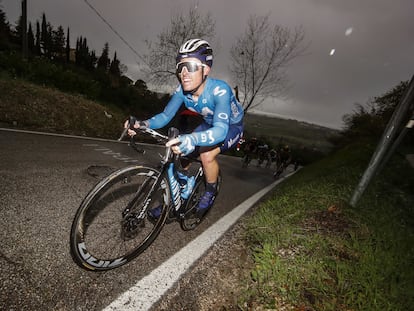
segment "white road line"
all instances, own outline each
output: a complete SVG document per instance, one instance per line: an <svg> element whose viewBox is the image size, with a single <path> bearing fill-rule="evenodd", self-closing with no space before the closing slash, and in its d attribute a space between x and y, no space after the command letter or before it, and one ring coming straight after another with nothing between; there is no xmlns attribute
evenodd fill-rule
<svg viewBox="0 0 414 311"><path fill-rule="evenodd" d="M72 138L88 140L101 141L109 142L128 143L124 141L119 141L112 139L98 138L83 136L69 135L65 134L53 133L34 131L28 130L24 130L5 128L0 128L0 131L14 132L21 133L32 134L50 136L61 137Z"/></svg>
<svg viewBox="0 0 414 311"><path fill-rule="evenodd" d="M102 311L112 311L116 310L123 311L149 310L180 278L190 267L196 261L252 206L279 183L292 174L291 172L255 194L239 205L211 226L199 236L180 250L169 259L151 272L151 273L140 280L132 287L127 291L122 294Z"/></svg>

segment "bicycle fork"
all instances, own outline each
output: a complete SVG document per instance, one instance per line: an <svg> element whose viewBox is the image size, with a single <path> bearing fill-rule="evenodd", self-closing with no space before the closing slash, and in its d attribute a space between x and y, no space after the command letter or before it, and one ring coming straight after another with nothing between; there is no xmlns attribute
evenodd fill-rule
<svg viewBox="0 0 414 311"><path fill-rule="evenodd" d="M151 179L155 177L157 179L153 183L149 190L144 192L146 192L143 206L140 210L139 214L134 216L136 219L141 220L145 218L146 212L151 201L151 196L154 191L161 185L162 187L162 180L161 178L162 174L155 176L155 172L151 171L144 175L150 178L145 180L143 184L139 188L136 192L136 194L133 199L129 202L127 206L124 210L122 214L124 219L129 213L133 210L135 205L139 199L140 195L142 195L143 189L145 189L151 181Z"/></svg>

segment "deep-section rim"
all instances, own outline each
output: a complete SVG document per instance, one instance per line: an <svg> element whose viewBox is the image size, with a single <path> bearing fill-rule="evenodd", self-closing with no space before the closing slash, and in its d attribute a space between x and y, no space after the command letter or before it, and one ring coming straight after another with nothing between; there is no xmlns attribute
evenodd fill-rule
<svg viewBox="0 0 414 311"><path fill-rule="evenodd" d="M114 259L97 259L92 256L88 257L89 253L80 253L86 250L86 246L83 250L84 244L84 238L81 233L84 227L83 223L80 223L85 216L87 209L93 202L94 198L98 198L100 193L106 191L118 181L125 177L130 176L132 171L137 171L133 174L137 174L141 171L148 172L153 172L157 177L161 173L154 168L141 166L130 166L120 169L112 173L96 184L84 199L77 211L72 224L70 236L70 249L72 257L76 264L85 269L95 271L105 271L119 267L129 262L135 258L148 248L156 238L160 232L165 222L168 212L168 204L163 206L163 211L161 215L151 231L139 244L136 248L125 255ZM167 203L169 200L170 194L168 185L165 189L167 196Z"/></svg>

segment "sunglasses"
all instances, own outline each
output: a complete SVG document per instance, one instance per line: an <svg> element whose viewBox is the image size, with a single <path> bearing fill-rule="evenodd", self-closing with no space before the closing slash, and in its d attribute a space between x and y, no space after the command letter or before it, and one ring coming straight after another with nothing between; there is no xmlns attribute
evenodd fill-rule
<svg viewBox="0 0 414 311"><path fill-rule="evenodd" d="M177 74L181 74L184 67L186 68L186 69L189 73L193 73L199 70L200 67L204 67L208 65L206 65L201 63L191 61L188 61L184 62L179 62L176 66L176 72Z"/></svg>

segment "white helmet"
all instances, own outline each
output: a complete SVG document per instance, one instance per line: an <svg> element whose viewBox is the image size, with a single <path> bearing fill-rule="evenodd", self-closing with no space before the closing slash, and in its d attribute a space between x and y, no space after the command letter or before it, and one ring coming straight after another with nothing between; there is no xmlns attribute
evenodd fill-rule
<svg viewBox="0 0 414 311"><path fill-rule="evenodd" d="M191 57L199 59L203 63L211 67L213 62L213 53L212 49L210 45L207 41L200 39L191 39L182 44L179 49L176 60L177 63L181 62L185 58L191 58Z"/></svg>

